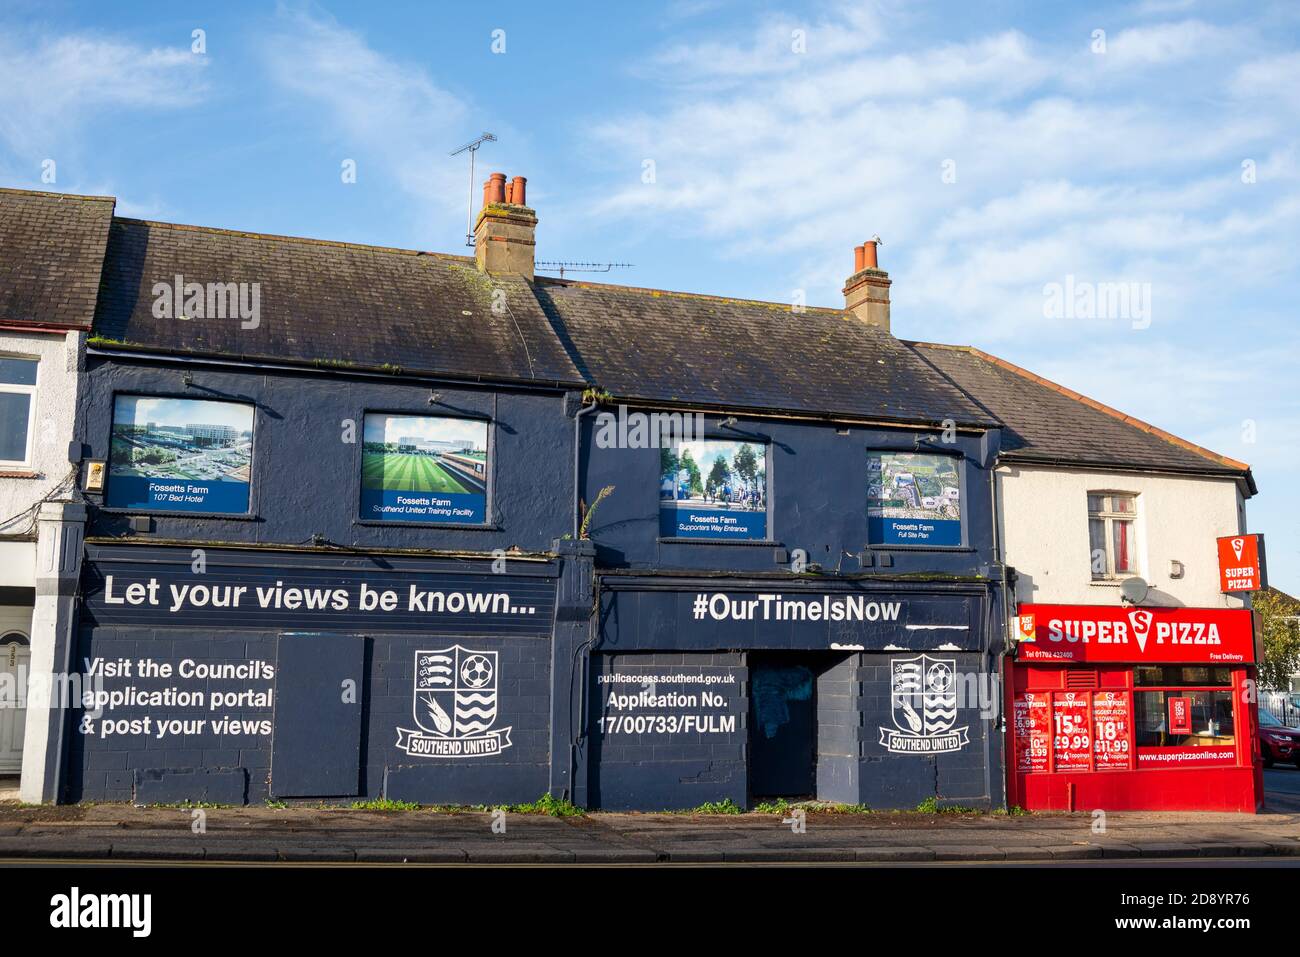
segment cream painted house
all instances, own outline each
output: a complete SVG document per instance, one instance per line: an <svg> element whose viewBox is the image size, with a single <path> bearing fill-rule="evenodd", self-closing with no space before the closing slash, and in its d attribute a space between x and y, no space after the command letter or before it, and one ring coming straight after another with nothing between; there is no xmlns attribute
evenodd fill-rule
<svg viewBox="0 0 1300 957"><path fill-rule="evenodd" d="M48 695L28 692L32 676L67 673L68 663L55 660L56 637L71 628L86 511L80 500L81 451L72 444L77 411L78 385L95 308L114 200L0 188L0 791L12 791L18 784L23 801L37 802L54 800L50 727L67 713Z"/></svg>
<svg viewBox="0 0 1300 957"><path fill-rule="evenodd" d="M1245 502L1257 489L1248 466L1195 445L974 348L915 343L918 352L1006 424L997 474L999 537L1004 562L1015 570L1017 602L1099 605L1120 605L1120 585L1125 578L1139 576L1151 586L1142 604L1217 608L1243 606L1243 598L1220 593L1215 538L1247 532Z"/></svg>

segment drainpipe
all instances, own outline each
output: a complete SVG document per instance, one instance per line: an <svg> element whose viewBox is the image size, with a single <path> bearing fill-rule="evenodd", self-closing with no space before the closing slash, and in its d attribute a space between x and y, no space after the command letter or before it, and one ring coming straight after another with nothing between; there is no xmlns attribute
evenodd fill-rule
<svg viewBox="0 0 1300 957"><path fill-rule="evenodd" d="M578 541L581 526L580 509L581 488L580 473L580 458L581 442L580 437L581 421L583 417L596 409L599 404L594 398L590 405L582 407L575 413L574 438L574 481L572 519L572 537L574 541Z"/></svg>
<svg viewBox="0 0 1300 957"><path fill-rule="evenodd" d="M991 665L996 661L999 680L1003 677L1003 665L1010 649L1007 645L1010 619L1010 598L1008 594L1009 582L1000 531L1000 521L996 455L990 465L990 492L993 528L993 554L995 566L999 569L1000 585L999 594L1003 615L1001 623L1002 633L1002 648L997 656L989 655L990 673L994 673ZM1005 722L1004 704L1006 688L999 687L996 706L998 716ZM1004 770L1008 759L1006 736L1003 731L1002 742ZM1000 784L1006 804L1007 790L1005 769ZM986 774L992 775L986 761Z"/></svg>

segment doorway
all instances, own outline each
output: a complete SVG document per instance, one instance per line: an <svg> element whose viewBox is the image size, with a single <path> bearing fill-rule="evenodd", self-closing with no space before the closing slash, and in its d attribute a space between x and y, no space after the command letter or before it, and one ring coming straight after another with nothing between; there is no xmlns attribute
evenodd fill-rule
<svg viewBox="0 0 1300 957"><path fill-rule="evenodd" d="M16 775L21 772L26 716L25 703L30 646L27 636L17 631L4 633L0 638L0 699L0 776Z"/></svg>
<svg viewBox="0 0 1300 957"><path fill-rule="evenodd" d="M753 652L748 655L750 690L749 752L750 793L753 798L812 798L816 791L815 769L817 749L816 663L811 653Z"/></svg>

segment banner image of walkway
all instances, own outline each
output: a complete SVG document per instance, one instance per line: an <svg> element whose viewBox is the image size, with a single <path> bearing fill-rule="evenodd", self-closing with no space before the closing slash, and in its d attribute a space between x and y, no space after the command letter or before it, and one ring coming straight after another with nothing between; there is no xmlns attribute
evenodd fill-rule
<svg viewBox="0 0 1300 957"><path fill-rule="evenodd" d="M487 423L481 420L447 417L376 414L365 415L363 434L361 513L363 520L479 524L486 521L487 448Z"/></svg>
<svg viewBox="0 0 1300 957"><path fill-rule="evenodd" d="M252 449L253 406L234 402L120 395L115 398L109 462L107 504L114 507L167 511L244 514L248 512Z"/></svg>
<svg viewBox="0 0 1300 957"><path fill-rule="evenodd" d="M871 543L888 545L961 546L961 488L958 458L954 456L910 453L868 452L868 524Z"/></svg>
<svg viewBox="0 0 1300 957"><path fill-rule="evenodd" d="M728 540L767 539L767 482L766 469L767 449L765 443L723 440L700 440L679 443L672 447L661 449L660 510L660 534L665 537Z"/></svg>

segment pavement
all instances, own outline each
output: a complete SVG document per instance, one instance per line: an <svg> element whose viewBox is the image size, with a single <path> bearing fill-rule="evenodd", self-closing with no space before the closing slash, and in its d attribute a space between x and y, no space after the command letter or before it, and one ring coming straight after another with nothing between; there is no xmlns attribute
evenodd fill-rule
<svg viewBox="0 0 1300 957"><path fill-rule="evenodd" d="M1232 814L1110 813L1100 828L1090 814L1039 814L1028 815L807 812L802 833L780 815L593 814L561 818L530 814L506 814L502 819L486 812L386 811L307 807L258 807L191 809L110 804L66 807L27 806L0 803L0 860L358 863L574 863L578 864L820 862L860 863L1058 861L1212 858L1287 858L1300 865L1300 813Z"/></svg>
<svg viewBox="0 0 1300 957"><path fill-rule="evenodd" d="M1065 862L1248 858L1300 864L1300 769L1281 767L1265 772L1268 811L1260 814L1111 812L1098 821L1091 813L984 814L972 813L925 814L913 812L836 813L814 807L806 809L802 830L792 815L750 814L733 815L596 813L560 818L536 814L433 810L389 811L317 806L208 808L142 807L120 804L33 806L0 799L0 861L96 861L498 864L786 863Z"/></svg>

